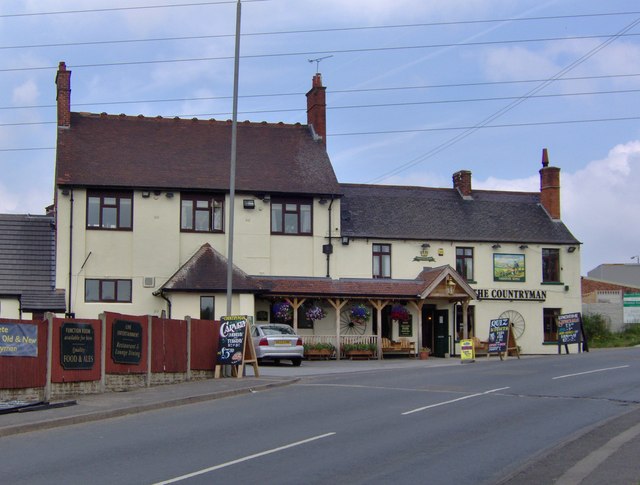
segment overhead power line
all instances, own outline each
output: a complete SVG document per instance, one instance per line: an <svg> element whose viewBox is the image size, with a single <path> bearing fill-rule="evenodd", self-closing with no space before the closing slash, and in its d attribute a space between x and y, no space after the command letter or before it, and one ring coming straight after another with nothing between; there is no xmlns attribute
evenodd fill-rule
<svg viewBox="0 0 640 485"><path fill-rule="evenodd" d="M566 74L577 67L609 45L621 36L640 24L640 18L637 18L615 34L586 53L559 71L555 75L526 93L518 99L512 102L507 105L468 129L421 155L386 172L372 180L371 182L375 183L397 174L430 158L462 140L481 128L488 125L505 114L521 104L532 96L540 91L556 80L561 78Z"/></svg>
<svg viewBox="0 0 640 485"><path fill-rule="evenodd" d="M559 37L554 37L531 39L517 39L490 41L431 44L423 45L398 46L380 47L314 51L286 52L266 54L250 54L239 56L243 59L268 58L302 56L312 56L328 54L344 54L370 52L388 52L404 50L413 50L452 47L471 47L491 45L516 44L576 40L587 40L592 39L630 37L640 36L638 33L627 33L619 35L594 35ZM76 64L69 67L76 68L86 68L107 67L175 63L226 60L232 60L234 56L217 56L213 57L144 60L81 64ZM7 72L28 71L57 69L58 66L35 66L31 67L11 68L0 69L0 72Z"/></svg>
<svg viewBox="0 0 640 485"><path fill-rule="evenodd" d="M29 17L40 16L59 15L74 14L97 13L120 11L145 10L167 8L175 8L201 6L228 4L236 4L238 0L220 0L218 1L201 2L195 3L173 4L138 6L101 8L78 10L52 11L48 12L41 12L6 14L0 14L0 18L8 18ZM270 0L244 0L245 3L258 2L264 2Z"/></svg>
<svg viewBox="0 0 640 485"><path fill-rule="evenodd" d="M369 88L347 89L327 89L327 94L358 93L404 90L435 89L444 88L501 85L542 82L547 79L526 79L524 80L496 81L439 84ZM165 103L178 102L222 100L231 99L231 96L209 96L207 97L169 98L111 101L97 101L81 103L73 103L73 107L88 106L99 106L133 104ZM556 82L581 80L605 79L614 78L639 77L640 73L630 73L626 74L618 74L566 77L556 80ZM240 98L280 97L303 96L305 92L294 92L292 93L268 93L239 95ZM46 104L44 105L0 106L0 110L29 109L38 109L55 108L57 104ZM625 91L609 91L606 93L616 93ZM334 109L328 105L327 109Z"/></svg>
<svg viewBox="0 0 640 485"><path fill-rule="evenodd" d="M557 20L611 16L639 15L640 11L634 12L612 12L585 14L512 18L494 19L483 19L404 24L326 28L295 30L281 31L251 32L243 33L241 37L262 36L291 35L317 33L329 33L374 30L418 28L454 25L511 22L526 21ZM14 49L60 47L134 43L177 41L223 38L234 38L234 33L224 34L198 35L136 39L118 39L74 42L36 44L5 46L0 46L0 50ZM233 3L231 2L212 2L215 3ZM183 6L190 6L189 3Z"/></svg>

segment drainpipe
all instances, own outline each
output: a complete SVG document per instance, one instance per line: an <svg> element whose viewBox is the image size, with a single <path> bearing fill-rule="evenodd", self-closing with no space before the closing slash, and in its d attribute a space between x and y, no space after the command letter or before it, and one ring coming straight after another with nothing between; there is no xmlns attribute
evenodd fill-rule
<svg viewBox="0 0 640 485"><path fill-rule="evenodd" d="M167 311L168 315L167 318L171 320L171 314L172 304L170 300L165 295L162 289L159 290L152 293L155 296L161 297L163 299L167 302Z"/></svg>
<svg viewBox="0 0 640 485"><path fill-rule="evenodd" d="M328 223L329 235L328 248L330 248L326 251L327 268L327 272L326 277L329 278L330 276L330 257L332 250L332 206L334 201L334 197L332 194L330 203L328 207Z"/></svg>
<svg viewBox="0 0 640 485"><path fill-rule="evenodd" d="M72 268L73 246L73 218L74 206L73 187L70 190L70 207L69 240L69 279L68 288L69 292L68 301L68 307L67 318L73 318L72 309Z"/></svg>

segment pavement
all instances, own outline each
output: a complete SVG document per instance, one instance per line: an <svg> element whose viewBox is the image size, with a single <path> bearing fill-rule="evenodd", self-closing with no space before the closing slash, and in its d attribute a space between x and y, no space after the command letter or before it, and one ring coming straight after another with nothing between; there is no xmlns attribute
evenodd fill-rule
<svg viewBox="0 0 640 485"><path fill-rule="evenodd" d="M461 365L459 359L431 359L424 361L409 359L389 359L381 361L306 361L299 368L288 365L260 365L260 377L254 377L252 367L248 366L245 377L201 380L138 389L130 391L78 396L70 400L76 403L69 405L69 399L50 403L58 407L28 412L17 412L0 415L0 437L117 417L159 409L263 391L293 384L307 377L372 371ZM640 408L631 405L628 412L576 434L551 450L543 451L503 479L500 484L527 484L586 485L606 483L610 484L640 484L640 470L637 459L640 455Z"/></svg>

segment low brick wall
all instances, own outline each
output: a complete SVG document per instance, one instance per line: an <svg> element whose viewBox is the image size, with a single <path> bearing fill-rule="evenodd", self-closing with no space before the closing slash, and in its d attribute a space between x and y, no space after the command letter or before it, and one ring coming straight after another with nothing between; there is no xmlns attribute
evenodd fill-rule
<svg viewBox="0 0 640 485"><path fill-rule="evenodd" d="M90 381L86 382L76 382L52 383L51 390L51 399L59 399L72 397L80 395L91 394L97 394L101 392L99 381Z"/></svg>
<svg viewBox="0 0 640 485"><path fill-rule="evenodd" d="M143 388L147 387L146 374L107 374L105 380L105 391L113 391L117 392L126 391L138 388Z"/></svg>

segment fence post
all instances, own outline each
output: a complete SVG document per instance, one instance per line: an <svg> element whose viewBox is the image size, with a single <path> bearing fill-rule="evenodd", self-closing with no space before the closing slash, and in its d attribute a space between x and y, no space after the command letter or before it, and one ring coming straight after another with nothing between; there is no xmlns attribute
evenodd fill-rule
<svg viewBox="0 0 640 485"><path fill-rule="evenodd" d="M101 337L100 360L101 364L100 387L100 392L104 393L106 389L106 349L107 345L106 337L107 333L106 316L104 313L100 313L98 317L101 322Z"/></svg>
<svg viewBox="0 0 640 485"><path fill-rule="evenodd" d="M192 321L190 316L185 316L187 336L186 348L187 354L187 363L186 380L189 381L191 380L191 358L192 354L191 341Z"/></svg>
<svg viewBox="0 0 640 485"><path fill-rule="evenodd" d="M147 350L148 348L147 357L147 380L146 384L149 388L151 385L151 380L152 372L151 368L152 362L152 327L153 317L150 315L148 315L148 327Z"/></svg>
<svg viewBox="0 0 640 485"><path fill-rule="evenodd" d="M53 321L54 315L48 311L45 315L45 319L47 320L47 346L46 369L46 378L44 390L44 401L48 401L51 399L52 377L52 362L53 354L52 350L53 340Z"/></svg>

